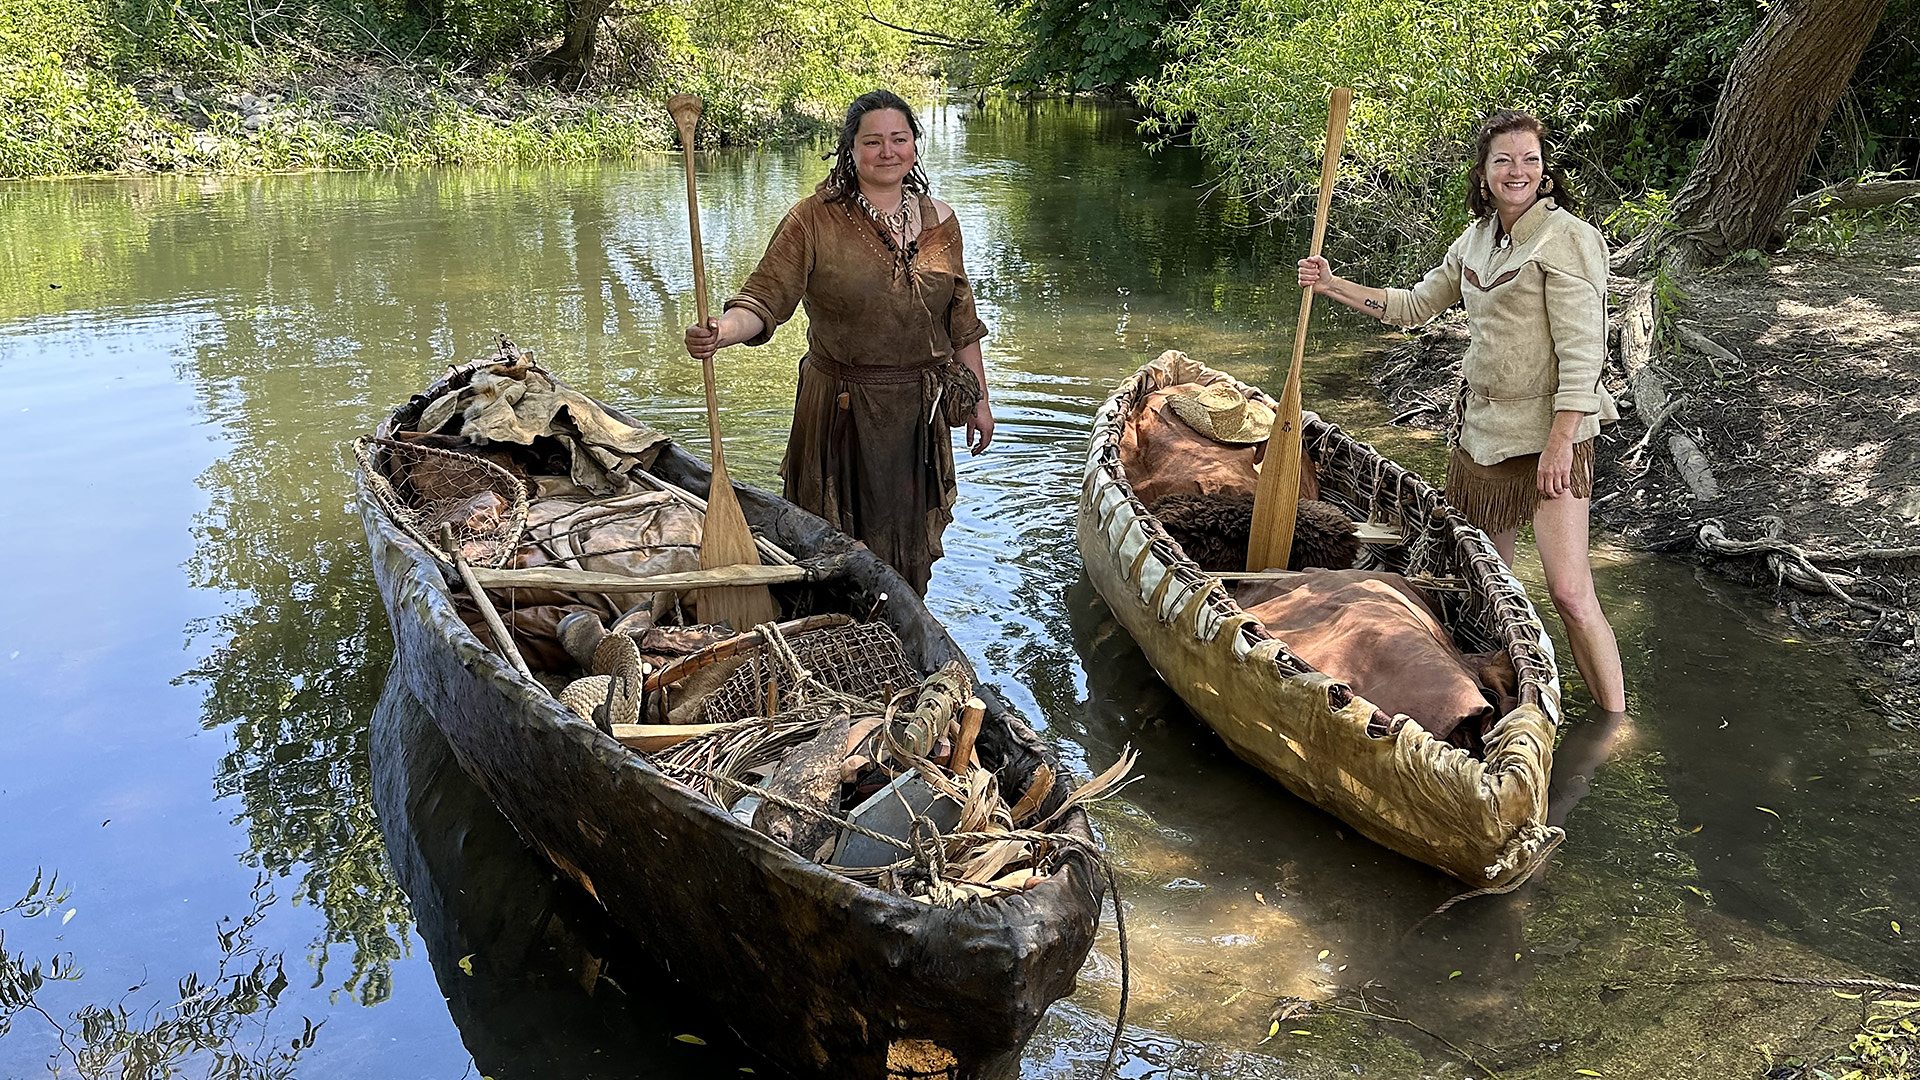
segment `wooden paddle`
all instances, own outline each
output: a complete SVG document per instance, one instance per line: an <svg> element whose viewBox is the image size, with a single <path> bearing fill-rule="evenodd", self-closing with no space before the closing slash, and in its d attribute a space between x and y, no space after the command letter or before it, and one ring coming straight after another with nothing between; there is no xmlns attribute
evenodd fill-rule
<svg viewBox="0 0 1920 1080"><path fill-rule="evenodd" d="M723 454L713 361L710 357L703 362L703 376L711 449L711 480L701 546L702 570L734 565L762 565L755 542L728 477ZM708 322L709 311L700 228L693 151L695 128L704 105L699 97L681 93L669 99L666 106L677 125L687 180L688 205L698 318L703 326ZM706 589L695 595L701 620L710 623L727 623L740 632L778 618L778 608L766 586Z"/></svg>
<svg viewBox="0 0 1920 1080"><path fill-rule="evenodd" d="M1311 288L1303 289L1291 365L1266 449L1257 488L1246 569L1253 571L1287 567L1294 534L1299 495L1302 448L1301 374L1314 293ZM1325 150L1310 255L1317 256L1321 253L1335 177L1352 97L1351 89L1338 86L1331 91Z"/></svg>

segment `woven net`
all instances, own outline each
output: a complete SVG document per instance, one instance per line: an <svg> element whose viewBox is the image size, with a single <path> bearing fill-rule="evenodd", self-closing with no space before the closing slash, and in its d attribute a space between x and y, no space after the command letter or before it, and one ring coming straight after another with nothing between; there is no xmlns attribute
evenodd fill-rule
<svg viewBox="0 0 1920 1080"><path fill-rule="evenodd" d="M806 693L792 664L793 658L819 687L811 687L865 702L883 703L889 689L902 689L919 685L923 678L910 667L901 643L888 626L877 622L827 628L785 639L792 658L776 655L765 641L745 656L745 660L708 698L701 722L722 723L768 715L769 686L782 700Z"/></svg>
<svg viewBox="0 0 1920 1080"><path fill-rule="evenodd" d="M513 558L528 517L529 507L525 483L497 464L475 455L381 438L363 438L356 441L356 456L375 500L403 532L445 558L452 556L441 535L450 526L456 551L472 566L501 568Z"/></svg>

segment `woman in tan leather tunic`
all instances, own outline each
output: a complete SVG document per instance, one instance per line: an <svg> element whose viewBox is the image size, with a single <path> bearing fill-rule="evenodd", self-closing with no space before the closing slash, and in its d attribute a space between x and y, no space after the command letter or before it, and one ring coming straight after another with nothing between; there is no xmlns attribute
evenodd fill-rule
<svg viewBox="0 0 1920 1080"><path fill-rule="evenodd" d="M794 420L782 469L785 496L864 542L924 595L956 495L954 455L940 400L950 383L939 374L951 357L971 371L981 396L964 424L968 448L975 455L987 449L995 425L986 395L981 343L985 336L964 264L960 227L949 205L932 198L916 152L921 129L906 101L881 89L858 97L848 110L831 170L813 194L797 203L779 224L762 260L718 318L686 330L686 350L699 360L730 344L764 345L802 303L808 313L807 353L800 368Z"/></svg>
<svg viewBox="0 0 1920 1080"><path fill-rule="evenodd" d="M1616 639L1594 591L1588 547L1594 437L1619 415L1600 378L1605 361L1607 250L1599 231L1574 215L1555 171L1546 162L1543 125L1527 114L1501 110L1482 124L1468 183L1468 207L1475 218L1436 267L1411 289L1373 289L1335 276L1324 257L1300 260L1299 283L1391 325L1416 326L1463 300L1471 328L1458 442L1451 452L1447 497L1490 536L1505 562L1513 564L1519 526L1531 520L1548 587L1569 635L1576 663L1598 707L1611 713L1625 710L1624 683Z"/></svg>

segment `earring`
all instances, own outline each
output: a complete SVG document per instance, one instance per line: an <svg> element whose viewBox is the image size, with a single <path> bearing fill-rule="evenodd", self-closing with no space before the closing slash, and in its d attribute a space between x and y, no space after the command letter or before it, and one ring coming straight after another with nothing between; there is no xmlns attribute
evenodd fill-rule
<svg viewBox="0 0 1920 1080"><path fill-rule="evenodd" d="M1547 177L1541 182L1539 190L1542 195L1549 194L1554 190L1554 182L1551 177Z"/></svg>

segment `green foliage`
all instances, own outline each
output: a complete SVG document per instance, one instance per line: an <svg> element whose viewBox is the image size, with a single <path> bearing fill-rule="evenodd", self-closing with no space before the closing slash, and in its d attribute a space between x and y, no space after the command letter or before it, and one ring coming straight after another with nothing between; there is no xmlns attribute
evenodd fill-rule
<svg viewBox="0 0 1920 1080"><path fill-rule="evenodd" d="M1808 221L1792 230L1788 237L1787 248L1794 251L1809 251L1838 256L1848 254L1858 242L1870 236L1895 230L1920 231L1920 206L1897 205L1870 209L1836 211Z"/></svg>
<svg viewBox="0 0 1920 1080"><path fill-rule="evenodd" d="M563 0L391 0L367 5L335 0L291 0L268 7L209 0L19 0L0 8L0 178L127 170L235 171L577 161L623 156L668 145L672 135L659 103L672 92L693 91L709 99L703 138L724 144L804 131L836 117L848 99L881 84L912 93L925 88L950 43L977 45L983 32L1005 40L1007 20L985 0L962 7L928 0L886 0L855 8L825 0L785 0L771 6L739 0L654 0L623 8L602 26L597 63L583 93L560 93L545 85L536 61L558 42Z"/></svg>
<svg viewBox="0 0 1920 1080"><path fill-rule="evenodd" d="M132 94L100 69L109 60L100 13L82 0L11 0L0 17L0 178L88 171L111 167L121 161L124 149L144 120L143 110Z"/></svg>
<svg viewBox="0 0 1920 1080"><path fill-rule="evenodd" d="M1208 0L1165 38L1175 56L1161 76L1141 83L1135 92L1160 115L1145 128L1159 138L1187 137L1204 147L1221 167L1227 190L1279 213L1296 213L1317 188L1329 86L1350 84L1357 94L1342 162L1343 202L1364 207L1373 224L1422 250L1442 246L1464 222L1463 209L1435 220L1435 204L1458 208L1464 157L1474 123L1493 107L1508 104L1534 108L1554 124L1561 106L1540 96L1536 72L1546 56L1567 45L1567 28L1546 5L1517 6L1504 0L1469 0L1441 7L1412 0Z"/></svg>
<svg viewBox="0 0 1920 1080"><path fill-rule="evenodd" d="M1016 84L1043 89L1116 91L1160 72L1162 56L1157 45L1164 27L1185 17L1190 7L1188 0L1006 0L1006 10L1017 19L1024 38L1024 55L1012 69L1008 80Z"/></svg>
<svg viewBox="0 0 1920 1080"><path fill-rule="evenodd" d="M1224 186L1276 215L1296 215L1317 184L1328 86L1349 84L1358 94L1342 167L1337 229L1352 248L1393 251L1401 269L1429 263L1462 225L1461 197L1472 130L1485 114L1501 106L1531 110L1552 128L1562 163L1591 214L1617 207L1611 223L1623 238L1665 218L1667 193L1682 181L1708 132L1732 59L1760 22L1763 0L1700 4L1692 0L1538 0L1523 4L1476 0L1438 6L1419 0L1200 0L1190 16L1164 33L1165 68L1135 85L1136 95L1156 113L1145 127L1150 137L1191 139L1207 151L1219 168ZM1831 176L1914 162L1920 148L1910 117L1920 86L1920 0L1895 0L1858 77L1861 89L1844 105L1815 171Z"/></svg>

